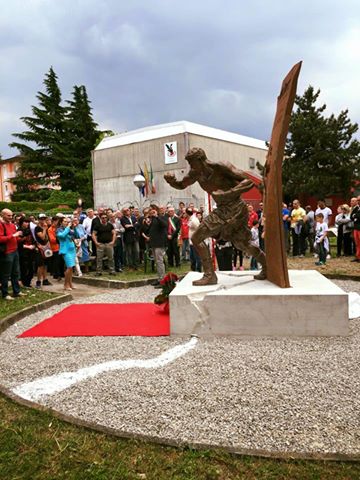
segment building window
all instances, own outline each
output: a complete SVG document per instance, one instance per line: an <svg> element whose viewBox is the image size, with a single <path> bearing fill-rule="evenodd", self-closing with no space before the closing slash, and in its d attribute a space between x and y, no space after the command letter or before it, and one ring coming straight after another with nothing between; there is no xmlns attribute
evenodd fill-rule
<svg viewBox="0 0 360 480"><path fill-rule="evenodd" d="M249 168L251 169L255 169L256 165L256 163L255 158L250 157L249 160Z"/></svg>

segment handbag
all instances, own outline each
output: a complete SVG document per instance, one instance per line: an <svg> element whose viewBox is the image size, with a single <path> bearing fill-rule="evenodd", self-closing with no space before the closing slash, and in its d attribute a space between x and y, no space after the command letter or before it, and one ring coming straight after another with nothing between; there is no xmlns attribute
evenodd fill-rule
<svg viewBox="0 0 360 480"><path fill-rule="evenodd" d="M41 255L45 259L49 258L53 256L53 253L50 247L50 243L48 243L44 245L38 244L37 246Z"/></svg>

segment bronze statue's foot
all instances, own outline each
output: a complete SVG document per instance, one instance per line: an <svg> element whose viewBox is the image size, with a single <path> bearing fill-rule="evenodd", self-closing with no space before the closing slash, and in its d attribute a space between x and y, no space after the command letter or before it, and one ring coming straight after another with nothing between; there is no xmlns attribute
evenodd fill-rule
<svg viewBox="0 0 360 480"><path fill-rule="evenodd" d="M266 271L262 270L259 274L255 275L254 274L254 279L259 280L265 280L267 278Z"/></svg>
<svg viewBox="0 0 360 480"><path fill-rule="evenodd" d="M200 279L192 282L193 286L200 286L213 285L217 284L218 279L215 273L211 274L204 274L204 276Z"/></svg>

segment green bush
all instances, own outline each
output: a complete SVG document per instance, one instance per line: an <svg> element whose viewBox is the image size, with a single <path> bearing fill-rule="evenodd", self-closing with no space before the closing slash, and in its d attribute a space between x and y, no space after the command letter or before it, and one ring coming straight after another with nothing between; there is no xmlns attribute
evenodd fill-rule
<svg viewBox="0 0 360 480"><path fill-rule="evenodd" d="M49 198L51 193L51 190L47 189L41 189L30 192L17 192L17 191L12 194L12 202L27 201L33 202L44 201L48 201Z"/></svg>
<svg viewBox="0 0 360 480"><path fill-rule="evenodd" d="M59 203L55 202L36 202L23 201L19 202L0 202L0 211L5 208L11 209L14 213L18 213L23 212L27 214L32 213L46 213L50 214L53 212L57 213L60 212L73 212L73 208L71 206L64 204L64 208L59 208Z"/></svg>
<svg viewBox="0 0 360 480"><path fill-rule="evenodd" d="M50 203L57 203L57 205L68 205L73 208L75 208L78 200L81 196L78 192L66 191L57 190L53 190L50 195L48 201Z"/></svg>

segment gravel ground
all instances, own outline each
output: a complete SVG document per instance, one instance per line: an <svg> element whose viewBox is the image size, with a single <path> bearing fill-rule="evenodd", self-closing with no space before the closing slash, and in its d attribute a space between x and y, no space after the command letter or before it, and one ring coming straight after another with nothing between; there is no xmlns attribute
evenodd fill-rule
<svg viewBox="0 0 360 480"><path fill-rule="evenodd" d="M350 320L350 333L349 337L323 338L260 338L248 339L230 338L200 339L195 348L182 357L160 369L135 369L109 372L81 382L59 393L43 397L39 403L87 421L93 421L119 431L130 432L179 443L200 443L239 449L265 450L274 453L360 454L360 320ZM0 384L8 388L42 377L111 360L152 358L178 344L187 342L189 338L93 337L56 339L36 338L17 339L16 335L62 309L61 305L33 315L13 326L0 336ZM152 301L155 291L151 286L118 291L80 300L76 303L125 302ZM343 290L360 292L360 283L351 281L335 281Z"/></svg>

